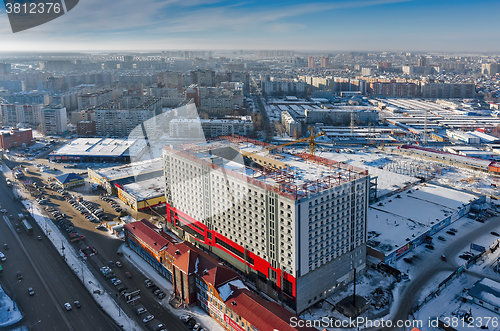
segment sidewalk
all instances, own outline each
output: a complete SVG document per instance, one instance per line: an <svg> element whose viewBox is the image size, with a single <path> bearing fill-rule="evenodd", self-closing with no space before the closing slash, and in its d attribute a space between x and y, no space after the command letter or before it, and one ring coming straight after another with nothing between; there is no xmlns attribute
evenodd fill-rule
<svg viewBox="0 0 500 331"><path fill-rule="evenodd" d="M173 284L157 273L157 271L133 251L124 244L120 249L123 253L123 258L127 259L131 263L146 277L150 279L168 295L162 300L157 299L161 305L169 310L174 314L178 316L188 313L194 316L195 319L208 331L225 331L225 329L220 325L206 312L196 305L191 307L174 309L169 303L169 299L173 291Z"/></svg>

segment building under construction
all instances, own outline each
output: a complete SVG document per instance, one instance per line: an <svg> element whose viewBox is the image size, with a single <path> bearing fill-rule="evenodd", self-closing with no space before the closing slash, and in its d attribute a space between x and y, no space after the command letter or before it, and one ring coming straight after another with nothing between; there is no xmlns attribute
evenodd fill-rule
<svg viewBox="0 0 500 331"><path fill-rule="evenodd" d="M354 271L362 272L365 266L366 240L366 219L369 196L369 176L367 171L307 153L287 153L278 148L266 150L267 144L239 136L232 136L213 141L163 147L168 226L181 237L194 243L220 257L254 282L257 288L299 312L332 294L338 286L352 280Z"/></svg>

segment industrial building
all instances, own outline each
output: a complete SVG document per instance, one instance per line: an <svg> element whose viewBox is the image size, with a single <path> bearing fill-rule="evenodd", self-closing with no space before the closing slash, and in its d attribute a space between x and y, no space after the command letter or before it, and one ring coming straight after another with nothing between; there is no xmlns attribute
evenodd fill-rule
<svg viewBox="0 0 500 331"><path fill-rule="evenodd" d="M50 153L48 156L50 162L77 163L130 163L132 157L140 157L146 149L146 143L142 140L113 139L109 138L77 138Z"/></svg>
<svg viewBox="0 0 500 331"><path fill-rule="evenodd" d="M220 140L207 143L165 146L163 151L168 225L177 235L210 251L229 263L253 280L257 288L273 298L282 296L286 305L299 312L330 295L340 285L353 279L355 270L361 273L365 266L367 204L369 199L369 176L367 171L306 153L289 154L261 152L265 143L241 137L226 137Z"/></svg>
<svg viewBox="0 0 500 331"><path fill-rule="evenodd" d="M432 242L432 237L442 230L468 213L473 205L478 205L485 202L485 196L478 196L448 188L430 184L422 184L406 190L395 196L393 195L369 206L368 227L367 254L373 256L390 265L421 244Z"/></svg>

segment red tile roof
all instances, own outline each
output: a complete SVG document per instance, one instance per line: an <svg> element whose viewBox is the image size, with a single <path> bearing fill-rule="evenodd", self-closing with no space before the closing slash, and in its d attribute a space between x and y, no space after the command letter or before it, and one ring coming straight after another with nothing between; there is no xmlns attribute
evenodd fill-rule
<svg viewBox="0 0 500 331"><path fill-rule="evenodd" d="M141 240L152 250L158 253L168 244L168 241L154 230L147 225L142 222L132 222L134 223L129 223L125 225L125 229Z"/></svg>
<svg viewBox="0 0 500 331"><path fill-rule="evenodd" d="M266 301L247 289L239 289L231 285L233 292L227 299L225 303L229 309L233 310L237 314L247 321L248 321L260 331L275 331L273 330L286 331L302 330L306 331L311 330L317 331L317 329L312 327L292 327L290 323L293 321L292 316L299 320L297 316L283 307L276 303Z"/></svg>

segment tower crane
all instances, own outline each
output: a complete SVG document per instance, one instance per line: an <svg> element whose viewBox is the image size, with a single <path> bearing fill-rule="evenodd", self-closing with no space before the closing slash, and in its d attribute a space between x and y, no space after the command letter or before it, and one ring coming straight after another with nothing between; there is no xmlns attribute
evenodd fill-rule
<svg viewBox="0 0 500 331"><path fill-rule="evenodd" d="M263 151L270 151L278 148L287 146L298 143L305 142L309 142L309 149L311 154L314 155L316 143L314 139L321 136L325 136L327 134L323 131L319 132L318 134L314 135L313 128L311 125L309 128L310 132L310 136L308 137L296 140L282 144L269 146L259 151L248 153L245 155L247 156L259 153Z"/></svg>

